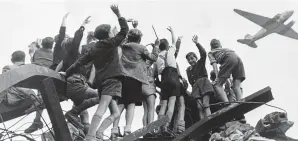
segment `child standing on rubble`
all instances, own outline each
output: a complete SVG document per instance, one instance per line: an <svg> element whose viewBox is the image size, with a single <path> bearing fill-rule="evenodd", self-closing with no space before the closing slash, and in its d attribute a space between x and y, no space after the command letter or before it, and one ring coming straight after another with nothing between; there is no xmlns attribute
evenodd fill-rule
<svg viewBox="0 0 298 141"><path fill-rule="evenodd" d="M189 52L186 56L186 58L188 62L191 66L189 66L186 70L189 82L192 86L192 91L191 96L196 100L200 115L200 119L202 119L208 117L211 113L209 106L210 95L214 95L213 87L209 80L208 81L208 76L205 64L206 64L206 60L207 54L205 50L198 41L198 36L194 35L192 40L196 45L199 51L200 55L200 59L198 59L197 55L193 52Z"/></svg>
<svg viewBox="0 0 298 141"><path fill-rule="evenodd" d="M129 28L127 24L125 19L121 16L119 11L118 6L112 5L111 8L117 17L121 28L120 33L119 31L115 37L115 28L107 24L101 24L95 29L94 36L99 40L94 47L90 49L87 53L80 58L72 65L66 70L66 76L69 76L75 72L80 66L85 65L91 61L93 61L96 71L96 78L95 82L98 88L98 93L100 93L100 100L96 111L91 121L91 124L89 128L88 133L86 137L86 141L96 141L96 131L104 114L109 106L111 107L111 114L107 120L101 124L103 131L113 123L115 119L119 117L120 113L117 106L117 99L121 98L122 94L122 83L119 77L123 75L123 73L120 66L119 67L120 56L118 51L118 47L125 38ZM103 132L99 138L103 141Z"/></svg>

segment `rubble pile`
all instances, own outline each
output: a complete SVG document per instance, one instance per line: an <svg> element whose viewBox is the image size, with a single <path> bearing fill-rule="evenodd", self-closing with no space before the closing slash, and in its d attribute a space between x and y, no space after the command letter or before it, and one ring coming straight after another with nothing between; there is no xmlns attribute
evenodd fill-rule
<svg viewBox="0 0 298 141"><path fill-rule="evenodd" d="M228 122L220 129L224 129L219 133L213 133L210 138L209 141L275 141L273 140L262 137L257 133L256 132L254 127L248 124L244 124L237 121L231 121L233 122Z"/></svg>

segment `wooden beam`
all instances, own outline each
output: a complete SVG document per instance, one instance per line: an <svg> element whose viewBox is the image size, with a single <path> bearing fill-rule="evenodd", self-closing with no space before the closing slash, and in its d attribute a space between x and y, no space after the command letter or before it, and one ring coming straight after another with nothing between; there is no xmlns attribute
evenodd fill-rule
<svg viewBox="0 0 298 141"><path fill-rule="evenodd" d="M234 103L211 115L207 118L201 120L196 123L192 126L188 128L188 129L173 140L174 141L178 141L182 140L188 136L197 136L197 137L201 136L206 133L207 133L213 128L217 126L225 123L233 119L238 116L240 116L262 105L272 100L273 100L273 98L270 87L267 87L243 99L242 102L264 102L262 103L253 104L239 103Z"/></svg>
<svg viewBox="0 0 298 141"><path fill-rule="evenodd" d="M43 86L41 90L41 94L46 108L51 121L55 136L55 139L58 141L72 141L72 139L66 122L61 107L57 92L53 81L52 78L48 78L44 80L43 80L42 84Z"/></svg>
<svg viewBox="0 0 298 141"><path fill-rule="evenodd" d="M137 130L136 131L132 133L127 136L126 136L121 140L119 141L134 141L138 139L140 137L164 125L168 122L169 122L169 118L168 116L164 116L159 119L147 125L147 126Z"/></svg>
<svg viewBox="0 0 298 141"><path fill-rule="evenodd" d="M56 88L56 91L59 95L60 102L66 99L68 99L62 95L65 95L65 79L58 73L48 68L32 64L28 64L15 69L11 70L8 72L1 74L0 75L0 81L1 83L0 88L0 99L5 95L1 95L1 91L2 92L9 88L13 86L17 87L21 87L35 89L39 90L42 89L43 85L41 85L42 81L47 78L52 78ZM32 103L33 103L31 99L24 99L24 101L20 103L21 104L15 106L11 106L7 105L4 102L0 107L0 113L3 117L3 121L0 118L0 123L19 117L34 111L37 110L33 107L34 108L30 110L29 111L28 108L32 107ZM28 113L24 112L27 111Z"/></svg>

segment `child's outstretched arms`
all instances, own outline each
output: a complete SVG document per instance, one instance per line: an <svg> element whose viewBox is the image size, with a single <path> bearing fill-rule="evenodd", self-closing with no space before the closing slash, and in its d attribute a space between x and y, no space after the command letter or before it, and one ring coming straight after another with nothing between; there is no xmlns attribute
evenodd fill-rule
<svg viewBox="0 0 298 141"><path fill-rule="evenodd" d="M167 29L171 32L172 38L172 45L170 46L175 47L176 47L176 40L174 32L171 26L170 25Z"/></svg>
<svg viewBox="0 0 298 141"><path fill-rule="evenodd" d="M207 54L206 51L201 45L198 41L198 36L196 35L194 35L192 40L196 45L199 51L201 59L197 61L206 61Z"/></svg>

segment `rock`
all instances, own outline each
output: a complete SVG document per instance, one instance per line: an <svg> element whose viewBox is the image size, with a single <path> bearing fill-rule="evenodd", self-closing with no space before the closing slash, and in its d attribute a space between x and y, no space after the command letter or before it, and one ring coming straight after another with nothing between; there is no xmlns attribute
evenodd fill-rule
<svg viewBox="0 0 298 141"><path fill-rule="evenodd" d="M270 139L281 140L287 140L294 141L298 141L297 139L293 139L289 137L287 137L285 133L289 130L288 129L292 127L294 123L294 122L288 120L287 115L286 113L280 112L274 112L267 115L262 119L259 120L255 128L257 133L258 133L262 136Z"/></svg>

